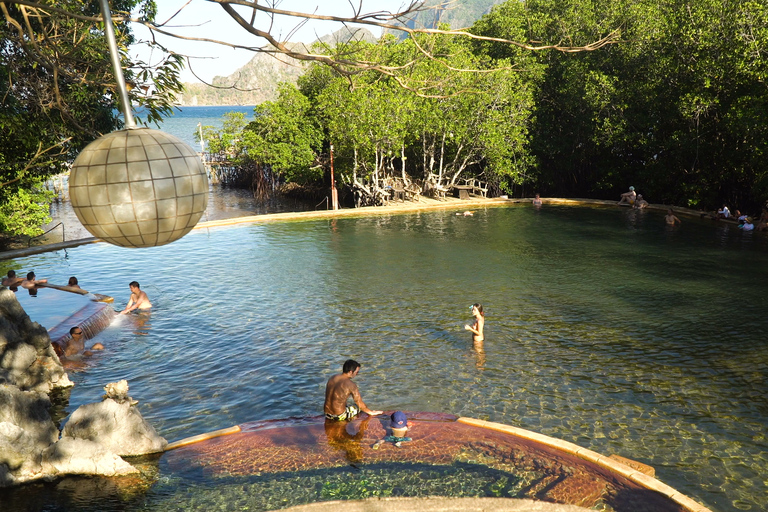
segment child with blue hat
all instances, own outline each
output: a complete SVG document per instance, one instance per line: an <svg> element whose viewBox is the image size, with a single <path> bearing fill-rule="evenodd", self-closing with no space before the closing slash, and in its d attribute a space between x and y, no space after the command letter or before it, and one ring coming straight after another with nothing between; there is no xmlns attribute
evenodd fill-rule
<svg viewBox="0 0 768 512"><path fill-rule="evenodd" d="M377 450L379 446L385 442L391 442L400 447L402 442L412 441L411 437L405 437L408 430L407 418L406 414L401 411L395 411L390 418L391 422L390 423L391 434L386 436L383 440L377 441L378 442L372 447Z"/></svg>

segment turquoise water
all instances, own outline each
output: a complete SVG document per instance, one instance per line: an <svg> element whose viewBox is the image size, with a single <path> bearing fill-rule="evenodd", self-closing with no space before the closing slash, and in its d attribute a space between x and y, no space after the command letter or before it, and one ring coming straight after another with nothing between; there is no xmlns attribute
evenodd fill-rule
<svg viewBox="0 0 768 512"><path fill-rule="evenodd" d="M197 231L168 246L135 251L98 243L3 263L17 269L35 268L37 275L59 283L76 274L83 288L116 297L115 308L125 307L130 280L137 279L156 306L149 316L122 317L97 338L107 347L86 370L75 374L69 409L100 399L105 383L126 378L144 416L170 441L248 421L320 414L325 382L349 356L364 364L358 380L365 402L373 408L446 412L516 425L576 443L602 453L615 453L655 466L658 478L716 511L762 510L768 496L768 444L766 440L768 351L765 286L768 270L768 238L759 233L745 234L730 226L684 218L682 227L666 228L660 212L613 209L523 206L479 210L470 218L449 211L317 221L277 223ZM485 352L475 353L463 325L470 321L468 304L482 302L487 312Z"/></svg>
<svg viewBox="0 0 768 512"><path fill-rule="evenodd" d="M240 112L245 114L246 121L253 121L253 106L202 106L194 107L186 106L173 109L173 115L168 117L160 124L159 129L179 138L200 152L200 143L194 138L198 130L198 122L203 126L210 125L218 129L222 127L224 114L230 112ZM155 125L147 125L151 128L157 128ZM137 114L141 117L141 111Z"/></svg>

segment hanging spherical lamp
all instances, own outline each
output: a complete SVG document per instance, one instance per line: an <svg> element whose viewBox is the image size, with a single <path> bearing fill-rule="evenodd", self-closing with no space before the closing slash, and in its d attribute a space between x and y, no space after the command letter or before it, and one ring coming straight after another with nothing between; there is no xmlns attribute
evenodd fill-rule
<svg viewBox="0 0 768 512"><path fill-rule="evenodd" d="M179 239L193 228L206 210L208 195L208 180L204 165L194 150L178 138L157 130L135 126L114 33L108 0L99 0L122 110L125 117L126 129L104 135L87 146L74 161L69 180L70 200L78 219L91 234L107 242L124 247L146 247L163 245Z"/></svg>
<svg viewBox="0 0 768 512"><path fill-rule="evenodd" d="M164 245L182 237L194 227L206 210L208 197L208 181L206 171L200 158L190 146L174 136L150 128L130 128L105 135L88 145L74 161L69 180L70 200L78 219L91 234L107 242L124 247L144 247Z"/></svg>

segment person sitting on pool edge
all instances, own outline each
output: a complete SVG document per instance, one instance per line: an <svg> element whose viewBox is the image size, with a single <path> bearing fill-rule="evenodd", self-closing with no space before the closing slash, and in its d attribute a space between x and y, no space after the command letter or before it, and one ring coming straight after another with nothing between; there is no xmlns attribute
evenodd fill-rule
<svg viewBox="0 0 768 512"><path fill-rule="evenodd" d="M347 421L352 419L361 411L366 413L371 416L381 415L383 411L370 410L363 401L359 392L358 386L351 380L358 375L361 365L354 360L348 359L343 365L341 374L334 375L328 380L326 388L324 408L325 417L327 420L340 421ZM351 395L356 405L347 405L347 399Z"/></svg>
<svg viewBox="0 0 768 512"><path fill-rule="evenodd" d="M26 278L21 282L21 286L26 289L31 289L36 288L38 283L47 283L47 279L37 280L35 278L36 276L34 272L29 272Z"/></svg>
<svg viewBox="0 0 768 512"><path fill-rule="evenodd" d="M120 314L126 314L137 309L150 309L152 305L146 293L140 290L140 284L136 281L132 281L129 285L131 293L127 306Z"/></svg>
<svg viewBox="0 0 768 512"><path fill-rule="evenodd" d="M637 195L633 186L630 186L628 192L621 194L619 203L618 201L617 205L627 204L631 206L634 204Z"/></svg>
<svg viewBox="0 0 768 512"><path fill-rule="evenodd" d="M636 209L640 209L645 208L650 204L645 200L644 200L642 195L638 193L635 203L633 207Z"/></svg>

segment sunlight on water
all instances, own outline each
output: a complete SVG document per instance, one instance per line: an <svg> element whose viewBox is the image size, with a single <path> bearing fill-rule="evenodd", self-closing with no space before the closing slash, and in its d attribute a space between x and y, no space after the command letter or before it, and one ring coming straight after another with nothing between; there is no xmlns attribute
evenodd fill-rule
<svg viewBox="0 0 768 512"><path fill-rule="evenodd" d="M716 510L761 510L768 490L767 425L768 319L764 314L768 248L766 237L687 218L675 230L665 227L661 213L615 209L513 207L481 210L469 218L446 212L256 225L194 232L172 245L136 251L98 244L5 262L8 268L29 269L58 283L76 274L83 288L115 297L115 309L123 309L129 294L128 282L138 280L155 305L153 312L119 318L97 338L107 349L93 357L87 370L70 376L75 383L68 410L100 398L105 383L126 378L144 416L169 440L256 420L321 414L324 383L350 356L364 364L358 380L366 403L375 408L447 412L515 425L574 442L602 453L615 453L655 466L659 479ZM485 355L475 354L463 325L470 320L467 305L481 301L487 313Z"/></svg>

